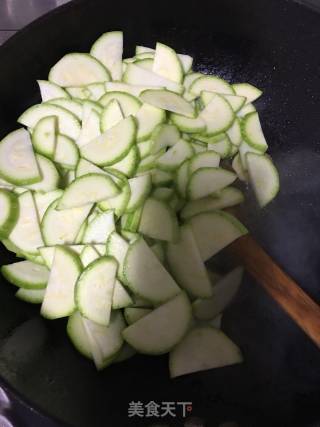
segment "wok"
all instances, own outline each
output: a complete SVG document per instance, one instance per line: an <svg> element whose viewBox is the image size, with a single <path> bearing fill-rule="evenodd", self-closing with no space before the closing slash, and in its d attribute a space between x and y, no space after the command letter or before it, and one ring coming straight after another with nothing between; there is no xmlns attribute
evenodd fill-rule
<svg viewBox="0 0 320 427"><path fill-rule="evenodd" d="M201 71L217 74L230 81L248 81L263 89L264 95L257 105L271 153L280 171L281 195L267 208L260 213L250 199L243 212L244 221L256 238L278 262L316 301L320 301L320 128L319 124L320 102L320 14L289 0L210 0L184 2L138 0L134 2L107 2L103 0L78 0L57 9L22 30L0 49L0 137L17 127L16 118L27 107L40 99L35 79L46 79L50 67L64 54L70 51L87 51L94 40L103 32L114 29L123 29L125 36L125 55L131 57L135 44L153 46L158 39L172 46L179 52L191 54L195 59L195 68ZM79 427L166 425L181 426L187 421L181 418L128 418L128 406L131 401L151 402L192 402L191 417L198 417L198 425L213 427L225 421L237 421L240 426L311 426L320 423L320 351L265 292L247 276L240 293L224 315L223 330L243 349L245 364L208 371L172 380L168 378L167 357L149 357L137 356L127 362L112 366L100 373L74 350L65 333L65 320L51 322L38 319L39 309L20 302L14 296L14 290L1 277L0 296L0 367L1 383L29 406L64 425ZM1 264L13 261L14 257L1 246Z"/></svg>

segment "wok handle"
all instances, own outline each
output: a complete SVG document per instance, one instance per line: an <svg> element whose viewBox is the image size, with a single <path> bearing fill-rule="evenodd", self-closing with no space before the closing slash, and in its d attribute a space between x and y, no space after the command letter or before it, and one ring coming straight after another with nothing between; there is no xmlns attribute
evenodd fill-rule
<svg viewBox="0 0 320 427"><path fill-rule="evenodd" d="M249 234L243 236L232 243L229 247L229 252L238 258L248 271L265 289L273 298L290 316L320 349L320 306L313 301L298 285L295 281L288 276L271 258L257 242L249 235Z"/></svg>

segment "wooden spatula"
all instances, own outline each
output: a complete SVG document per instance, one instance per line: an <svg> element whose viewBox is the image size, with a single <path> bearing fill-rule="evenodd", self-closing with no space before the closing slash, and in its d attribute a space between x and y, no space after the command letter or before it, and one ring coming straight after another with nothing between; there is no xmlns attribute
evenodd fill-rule
<svg viewBox="0 0 320 427"><path fill-rule="evenodd" d="M295 281L288 276L271 258L255 240L249 234L243 236L231 244L228 248L230 253L238 258L248 271L266 290L304 331L320 349L320 306L313 301L298 285Z"/></svg>

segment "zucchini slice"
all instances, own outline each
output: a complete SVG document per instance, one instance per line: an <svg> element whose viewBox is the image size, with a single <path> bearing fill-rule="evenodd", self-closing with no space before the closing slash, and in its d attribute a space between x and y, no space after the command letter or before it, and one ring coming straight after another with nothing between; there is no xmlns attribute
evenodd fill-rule
<svg viewBox="0 0 320 427"><path fill-rule="evenodd" d="M182 292L174 298L162 305L128 327L122 333L123 337L130 345L141 353L146 354L157 355L164 354L170 351L174 346L178 344L186 333L190 326L192 316L190 303L186 294Z"/></svg>
<svg viewBox="0 0 320 427"><path fill-rule="evenodd" d="M156 305L158 305L169 300L179 293L180 293L180 289L169 273L167 272L158 259L142 238L137 238L130 246L127 252L124 262L124 269L125 283L135 295L139 296L147 300Z"/></svg>
<svg viewBox="0 0 320 427"><path fill-rule="evenodd" d="M41 174L34 154L29 132L22 128L8 134L0 143L0 176L6 180L13 184L20 185L32 184L41 180Z"/></svg>
<svg viewBox="0 0 320 427"><path fill-rule="evenodd" d="M93 83L109 81L110 77L108 70L104 67L102 63L89 54L81 53L70 53L61 58L51 69L49 73L49 81L50 81L62 87L87 85Z"/></svg>
<svg viewBox="0 0 320 427"><path fill-rule="evenodd" d="M110 73L113 80L121 80L122 74L122 65L123 43L123 33L120 31L113 31L105 33L97 39L91 48L90 52L92 56L99 60L107 69Z"/></svg>
<svg viewBox="0 0 320 427"><path fill-rule="evenodd" d="M246 157L250 181L252 185L257 199L260 207L264 207L273 200L279 191L279 175L277 170L275 166L269 156L265 155L261 155L253 153L248 153Z"/></svg>
<svg viewBox="0 0 320 427"><path fill-rule="evenodd" d="M170 354L169 363L170 374L171 378L200 371L241 363L243 359L241 351L223 332L212 327L199 327L191 330L188 334L177 346Z"/></svg>
<svg viewBox="0 0 320 427"><path fill-rule="evenodd" d="M113 295L117 268L117 263L112 257L101 257L87 266L78 279L75 290L75 300L80 313L86 318L100 325L106 326L109 324L111 312Z"/></svg>
<svg viewBox="0 0 320 427"><path fill-rule="evenodd" d="M194 235L196 241L203 261L206 261L225 247L241 236L248 233L248 230L233 216L225 212L216 210L218 211L210 211L198 214L192 217L189 221L191 225Z"/></svg>
<svg viewBox="0 0 320 427"><path fill-rule="evenodd" d="M54 258L43 302L41 308L41 314L48 319L55 319L68 316L72 314L76 308L74 294L75 286L82 269L81 261L77 255L71 250L66 247L58 246L55 249Z"/></svg>
<svg viewBox="0 0 320 427"><path fill-rule="evenodd" d="M98 202L115 196L119 193L119 189L112 179L109 176L96 173L90 173L74 180L66 189L58 205L58 209L67 209L79 207L89 204Z"/></svg>
<svg viewBox="0 0 320 427"><path fill-rule="evenodd" d="M178 284L189 294L193 297L208 298L212 296L212 287L204 263L201 258L200 253L198 248L190 225L186 224L180 228L180 240L176 243L168 243L166 253L167 260L171 271Z"/></svg>
<svg viewBox="0 0 320 427"><path fill-rule="evenodd" d="M111 165L123 159L127 155L135 141L136 137L136 131L137 127L134 118L129 116L108 130L103 134L87 144L81 147L81 156L99 166L106 166Z"/></svg>

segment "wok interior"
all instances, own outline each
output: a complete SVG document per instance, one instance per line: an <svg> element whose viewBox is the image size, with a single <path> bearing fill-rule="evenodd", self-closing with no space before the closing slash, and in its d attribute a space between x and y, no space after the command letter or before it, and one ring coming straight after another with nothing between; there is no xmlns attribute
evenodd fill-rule
<svg viewBox="0 0 320 427"><path fill-rule="evenodd" d="M195 69L219 75L231 82L247 81L264 90L264 95L257 105L271 153L280 171L281 193L275 202L263 212L257 210L252 199L242 208L241 216L258 241L313 298L320 300L319 269L320 239L315 238L320 225L319 166L320 162L318 114L320 110L318 49L320 44L319 15L292 2L271 0L223 1L185 4L176 12L167 0L154 6L146 1L111 5L101 0L82 0L57 10L23 31L0 50L0 137L16 127L16 118L28 106L39 100L35 79L45 79L51 66L65 53L71 51L88 51L91 44L102 32L114 29L124 30L126 55L131 57L135 44L152 46L159 40L195 58ZM31 404L53 416L78 427L109 425L113 426L152 425L151 419L132 420L127 417L129 401L193 401L193 415L205 420L208 426L216 426L221 422L235 420L241 425L304 425L317 419L317 405L320 395L320 353L305 336L258 285L247 276L237 299L224 315L223 328L242 349L245 357L243 365L208 371L170 381L168 377L167 357L155 358L137 356L127 362L115 365L99 373L73 349L65 333L65 320L52 322L40 320L37 307L31 307L14 298L14 289L1 278L0 338L2 342L0 356L0 375ZM12 262L15 258L1 247L1 264ZM168 418L174 426L184 422Z"/></svg>

